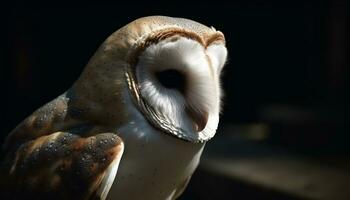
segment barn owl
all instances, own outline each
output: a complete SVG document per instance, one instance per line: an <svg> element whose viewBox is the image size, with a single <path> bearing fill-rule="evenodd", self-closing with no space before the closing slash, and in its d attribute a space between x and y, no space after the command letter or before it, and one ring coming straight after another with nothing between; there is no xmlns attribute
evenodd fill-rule
<svg viewBox="0 0 350 200"><path fill-rule="evenodd" d="M2 189L6 199L119 199L131 200L135 199L154 200L176 199L184 190L199 162L205 143L213 137L218 126L220 107L220 74L225 62L227 54L224 36L221 32L188 19L159 16L151 16L138 19L121 28L106 39L90 60L77 80L66 92L37 110L14 129L6 139L3 148L6 155L2 165L1 173Z"/></svg>

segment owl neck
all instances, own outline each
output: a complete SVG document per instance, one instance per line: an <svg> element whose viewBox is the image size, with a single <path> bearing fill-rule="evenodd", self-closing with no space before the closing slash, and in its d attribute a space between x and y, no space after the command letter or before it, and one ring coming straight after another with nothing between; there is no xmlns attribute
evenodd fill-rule
<svg viewBox="0 0 350 200"><path fill-rule="evenodd" d="M123 70L114 69L119 66L112 66L110 62L96 61L96 58L94 61L89 63L79 78L67 92L67 97L70 99L68 105L68 109L78 110L79 116L75 116L81 119L104 125L118 126L126 120L127 116L127 112L123 103L122 95L121 95L126 84L123 74ZM115 67L113 70L110 68Z"/></svg>

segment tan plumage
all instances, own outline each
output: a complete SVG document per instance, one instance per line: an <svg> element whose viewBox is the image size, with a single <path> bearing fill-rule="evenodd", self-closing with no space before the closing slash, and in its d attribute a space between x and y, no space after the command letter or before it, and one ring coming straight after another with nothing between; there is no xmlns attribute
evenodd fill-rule
<svg viewBox="0 0 350 200"><path fill-rule="evenodd" d="M190 134L184 129L169 121L169 117L160 113L143 95L143 86L138 84L136 66L140 65L139 59L145 57L145 51L153 45L180 42L197 45L196 48L203 48L203 53L210 46L217 45L224 48L225 41L222 33L191 20L158 16L142 18L128 24L111 35L99 48L87 65L78 80L63 94L37 110L14 129L7 138L3 147L6 154L1 173L2 181L1 189L8 198L63 199L82 199L107 198L128 199L154 199L157 193L157 199L176 198L181 194L198 163L204 142L210 139L216 132L205 128L208 120L216 130L220 94L218 81L219 73L214 67L213 61L221 68L224 62L214 61L210 53L205 54L210 72L208 76L215 84L209 87L215 97L214 111L186 106L186 112L198 131ZM150 191L147 187L154 184L155 192ZM226 53L222 58L216 60L226 60ZM161 166L165 161L169 166ZM114 178L120 164L118 175ZM146 175L154 173L152 178ZM168 172L169 178L163 175Z"/></svg>

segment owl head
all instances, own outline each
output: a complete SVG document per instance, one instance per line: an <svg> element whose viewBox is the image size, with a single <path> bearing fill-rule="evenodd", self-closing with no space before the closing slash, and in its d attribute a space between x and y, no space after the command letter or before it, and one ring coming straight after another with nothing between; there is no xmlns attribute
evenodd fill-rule
<svg viewBox="0 0 350 200"><path fill-rule="evenodd" d="M106 97L99 101L108 101L104 104L113 105L113 101L123 95L123 88L127 88L127 94L133 99L133 103L144 116L150 124L164 133L169 134L184 140L197 143L205 142L214 136L219 121L221 90L220 85L220 74L225 63L227 54L224 36L221 32L188 19L159 16L152 16L138 19L125 26L113 34L103 43L86 68L78 82L86 88L94 86ZM107 112L117 109L109 108ZM119 107L119 111L124 109Z"/></svg>

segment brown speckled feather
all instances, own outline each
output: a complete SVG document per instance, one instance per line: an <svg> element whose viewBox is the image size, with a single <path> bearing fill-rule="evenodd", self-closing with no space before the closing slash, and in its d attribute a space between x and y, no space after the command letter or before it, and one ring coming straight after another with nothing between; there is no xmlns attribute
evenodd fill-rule
<svg viewBox="0 0 350 200"><path fill-rule="evenodd" d="M84 138L68 132L58 132L48 135L42 136L34 140L31 140L21 145L16 152L9 169L9 175L1 181L6 181L2 189L5 189L5 199L96 199L102 198L99 192L100 187L104 187L101 183L104 178L108 178L107 170L113 161L117 159L118 163L112 163L118 165L123 150L123 144L120 138L114 133L104 133Z"/></svg>

